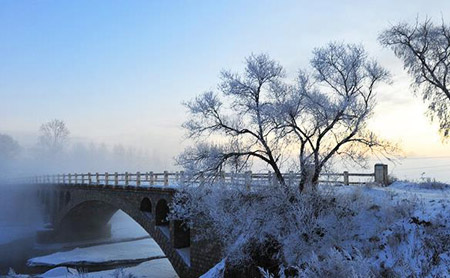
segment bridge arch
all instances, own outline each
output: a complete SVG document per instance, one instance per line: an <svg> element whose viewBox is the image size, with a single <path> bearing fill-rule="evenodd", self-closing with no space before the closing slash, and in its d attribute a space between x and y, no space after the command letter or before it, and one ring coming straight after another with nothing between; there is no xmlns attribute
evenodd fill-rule
<svg viewBox="0 0 450 278"><path fill-rule="evenodd" d="M71 196L70 197L70 193L68 190L65 194L64 201L65 205L67 205L69 203Z"/></svg>
<svg viewBox="0 0 450 278"><path fill-rule="evenodd" d="M141 202L140 207L140 211L141 211L149 215L151 215L152 211L152 205L151 201L148 197L144 197Z"/></svg>
<svg viewBox="0 0 450 278"><path fill-rule="evenodd" d="M156 214L156 225L159 226L167 226L169 225L169 221L167 219L169 212L169 208L166 200L164 199L160 199L157 203L155 212Z"/></svg>
<svg viewBox="0 0 450 278"><path fill-rule="evenodd" d="M135 194L128 192L119 196L112 196L112 193L93 190L72 190L68 202L61 208L56 213L53 219L53 226L56 232L56 238L60 240L68 240L88 238L93 238L108 235L110 229L108 222L116 211L121 210L142 227L152 237L162 250L180 277L192 277L190 266L190 257L183 256L182 252L178 251L181 248L190 248L190 241L189 236L184 230L180 229L181 226L173 221L168 221L167 216L169 212L168 201L171 195L167 193L168 197L162 196L156 196L152 194L143 198L141 194ZM66 201L68 191L64 196Z"/></svg>
<svg viewBox="0 0 450 278"><path fill-rule="evenodd" d="M64 191L60 191L59 193L58 202L58 209L61 209L65 204L65 195Z"/></svg>

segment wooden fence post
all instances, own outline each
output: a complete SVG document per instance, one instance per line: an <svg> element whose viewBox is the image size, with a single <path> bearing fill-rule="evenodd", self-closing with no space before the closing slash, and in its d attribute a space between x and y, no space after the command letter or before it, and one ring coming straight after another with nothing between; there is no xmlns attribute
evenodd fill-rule
<svg viewBox="0 0 450 278"><path fill-rule="evenodd" d="M344 179L344 185L349 185L349 175L348 171L344 171L343 173Z"/></svg>
<svg viewBox="0 0 450 278"><path fill-rule="evenodd" d="M220 176L220 181L221 183L225 183L225 172L224 171L220 171L220 175L219 178Z"/></svg>
<svg viewBox="0 0 450 278"><path fill-rule="evenodd" d="M96 180L96 184L97 186L100 185L100 181L99 174L97 171L95 174Z"/></svg>
<svg viewBox="0 0 450 278"><path fill-rule="evenodd" d="M75 184L79 183L78 182L78 175L76 172L74 175Z"/></svg>
<svg viewBox="0 0 450 278"><path fill-rule="evenodd" d="M129 184L129 176L128 172L125 172L125 186L128 186Z"/></svg>
<svg viewBox="0 0 450 278"><path fill-rule="evenodd" d="M91 185L92 183L92 176L90 172L88 172L88 185Z"/></svg>
<svg viewBox="0 0 450 278"><path fill-rule="evenodd" d="M289 174L288 178L289 186L292 186L294 181L294 175L293 171L290 171Z"/></svg>
<svg viewBox="0 0 450 278"><path fill-rule="evenodd" d="M71 177L71 174L69 172L68 177L68 182L70 185L72 181Z"/></svg>
<svg viewBox="0 0 450 278"><path fill-rule="evenodd" d="M252 171L249 171L245 172L245 185L247 190L251 190L250 189L252 178Z"/></svg>

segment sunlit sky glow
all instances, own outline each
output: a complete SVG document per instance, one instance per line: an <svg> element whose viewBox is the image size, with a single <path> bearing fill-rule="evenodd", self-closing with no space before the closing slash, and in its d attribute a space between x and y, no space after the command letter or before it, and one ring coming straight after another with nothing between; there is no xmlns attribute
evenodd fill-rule
<svg viewBox="0 0 450 278"><path fill-rule="evenodd" d="M380 87L376 112L369 126L381 136L401 143L407 156L450 156L450 145L442 143L435 126L424 115L426 108L420 98L411 93L409 76L403 71L401 62L387 49L383 49L376 40L380 31L399 21L413 22L418 15L421 19L428 16L437 21L450 18L450 1L204 1L30 1L2 0L0 6L0 133L8 133L25 145L34 144L40 124L54 118L65 120L71 132L73 141L94 142L112 144L120 143L146 149L158 156L165 166L172 165L172 158L183 149L183 131L180 126L186 115L181 103L206 90L215 89L221 68L242 70L244 58L251 53L267 53L285 66L289 75L294 77L297 69L307 67L313 47L322 46L330 41L341 41L364 44L370 55L391 71L393 84Z"/></svg>

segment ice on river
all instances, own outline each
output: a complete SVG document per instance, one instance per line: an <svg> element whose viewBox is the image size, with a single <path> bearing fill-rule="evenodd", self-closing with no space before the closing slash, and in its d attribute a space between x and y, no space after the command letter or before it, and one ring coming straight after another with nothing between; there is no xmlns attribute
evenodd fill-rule
<svg viewBox="0 0 450 278"><path fill-rule="evenodd" d="M104 264L114 262L127 262L141 260L149 260L153 258L157 258L164 257L165 255L153 239L143 239L141 240L101 245L82 248L76 248L70 251L58 252L49 255L33 258L27 261L29 266L48 266L71 265L81 265Z"/></svg>
<svg viewBox="0 0 450 278"><path fill-rule="evenodd" d="M136 266L122 269L100 271L96 272L91 272L86 275L80 275L75 269L61 268L61 267L50 270L39 276L45 278L70 278L81 277L94 278L117 277L127 277L126 275L130 274L137 278L174 278L178 277L169 261L166 259L156 259L148 262L144 262Z"/></svg>
<svg viewBox="0 0 450 278"><path fill-rule="evenodd" d="M88 273L82 277L111 277L116 271L122 271L126 274L131 274L136 277L165 278L177 277L176 273L169 261L165 258L161 258L165 255L153 239L144 237L149 237L148 233L125 213L119 210L110 220L111 228L111 237L106 244L98 244L100 241L84 242L80 246L85 245L89 247L78 248L68 251L58 252L45 256L33 258L28 261L29 265L40 266L52 266L56 267L41 275L44 277L80 277L75 270L71 270L66 267L59 266L68 266L105 265L115 263L138 262L148 260L136 266L125 268L121 270L108 270ZM75 246L80 243L65 243L64 248Z"/></svg>

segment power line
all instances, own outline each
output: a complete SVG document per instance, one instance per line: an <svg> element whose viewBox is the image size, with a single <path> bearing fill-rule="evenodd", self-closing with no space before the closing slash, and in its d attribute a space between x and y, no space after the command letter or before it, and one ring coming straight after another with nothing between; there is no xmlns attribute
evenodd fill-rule
<svg viewBox="0 0 450 278"><path fill-rule="evenodd" d="M445 167L450 167L450 164L444 164L446 165L442 165L426 166L417 167L401 168L395 168L398 170L412 170L427 169L431 169Z"/></svg>
<svg viewBox="0 0 450 278"><path fill-rule="evenodd" d="M416 160L425 159L448 159L446 158L450 159L450 156L417 156L413 157L406 157L403 159L408 160L414 160L418 159Z"/></svg>

